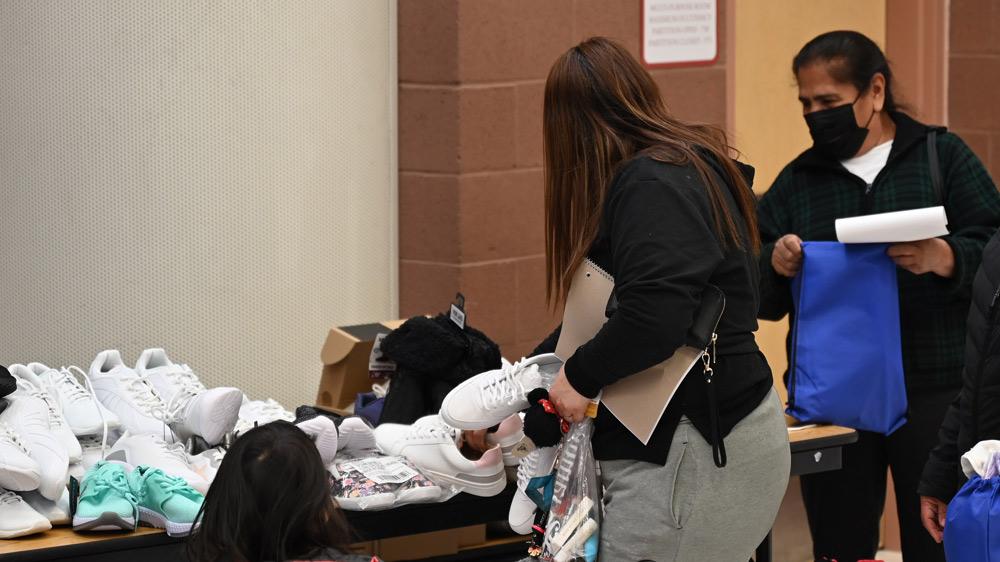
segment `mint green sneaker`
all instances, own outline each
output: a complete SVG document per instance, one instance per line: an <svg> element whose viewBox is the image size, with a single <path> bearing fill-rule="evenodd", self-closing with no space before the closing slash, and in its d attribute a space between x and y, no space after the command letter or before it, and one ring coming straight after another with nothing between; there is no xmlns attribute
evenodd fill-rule
<svg viewBox="0 0 1000 562"><path fill-rule="evenodd" d="M197 514L204 500L204 496L188 485L184 479L167 475L160 469L140 464L129 476L129 483L138 499L138 512L140 521L165 530L169 536L176 537L190 534Z"/></svg>
<svg viewBox="0 0 1000 562"><path fill-rule="evenodd" d="M111 462L101 461L92 466L86 473L81 484L76 510L73 519L73 530L80 531L134 530L138 519L136 495L131 490L126 470L123 465Z"/></svg>

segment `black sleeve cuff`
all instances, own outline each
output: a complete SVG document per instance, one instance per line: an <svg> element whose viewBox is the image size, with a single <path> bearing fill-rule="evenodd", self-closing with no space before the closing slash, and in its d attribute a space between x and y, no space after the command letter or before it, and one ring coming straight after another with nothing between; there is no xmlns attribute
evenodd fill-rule
<svg viewBox="0 0 1000 562"><path fill-rule="evenodd" d="M598 380L594 378L585 370L581 364L578 353L576 353L564 364L564 371L568 381L573 388L582 395L588 398L595 398L600 392L604 385Z"/></svg>

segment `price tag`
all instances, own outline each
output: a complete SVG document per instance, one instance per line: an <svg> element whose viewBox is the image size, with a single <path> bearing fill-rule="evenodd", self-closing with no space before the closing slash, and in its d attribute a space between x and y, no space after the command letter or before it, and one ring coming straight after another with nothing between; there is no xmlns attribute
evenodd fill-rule
<svg viewBox="0 0 1000 562"><path fill-rule="evenodd" d="M383 340L388 334L386 333L379 333L376 337L369 359L369 373L371 378L381 378L389 375L397 370L397 366L395 362L385 357L381 350L381 344Z"/></svg>
<svg viewBox="0 0 1000 562"><path fill-rule="evenodd" d="M452 303L450 309L450 317L452 321L462 329L464 330L466 324L465 297L461 293L457 293L455 302Z"/></svg>

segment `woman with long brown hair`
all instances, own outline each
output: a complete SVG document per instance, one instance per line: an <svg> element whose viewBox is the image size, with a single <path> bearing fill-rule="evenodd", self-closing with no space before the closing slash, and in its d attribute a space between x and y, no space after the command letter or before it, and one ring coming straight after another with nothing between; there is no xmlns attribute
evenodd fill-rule
<svg viewBox="0 0 1000 562"><path fill-rule="evenodd" d="M747 560L771 526L788 482L789 451L780 402L773 388L770 370L754 339L758 304L757 233L750 169L735 162L724 133L719 128L683 122L668 114L654 80L622 46L603 38L593 38L569 50L554 63L546 82L544 105L545 200L548 297L552 303L565 302L575 270L588 258L613 276L618 306L598 334L569 357L549 393L563 418L581 421L589 402L606 386L664 361L683 345L706 286L715 285L726 294L727 305L719 327L715 378L717 408L710 408L705 379L690 375L669 405L647 446L635 437L603 406L599 409L593 443L605 487L606 518L601 531L601 561ZM555 333L535 353L553 350Z"/></svg>

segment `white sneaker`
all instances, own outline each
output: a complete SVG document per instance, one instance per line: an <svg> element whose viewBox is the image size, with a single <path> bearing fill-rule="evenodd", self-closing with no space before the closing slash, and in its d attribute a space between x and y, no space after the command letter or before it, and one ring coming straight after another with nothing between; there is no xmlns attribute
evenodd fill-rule
<svg viewBox="0 0 1000 562"><path fill-rule="evenodd" d="M18 491L36 490L41 482L41 470L37 461L32 458L27 444L16 431L4 423L0 422L0 487L11 490Z"/></svg>
<svg viewBox="0 0 1000 562"><path fill-rule="evenodd" d="M245 433L257 425L261 425L279 420L294 422L295 418L294 413L287 410L278 402L270 398L262 401L258 400L248 400L245 396L238 414L239 418L234 430L237 435Z"/></svg>
<svg viewBox="0 0 1000 562"><path fill-rule="evenodd" d="M196 455L188 456L192 469L208 482L212 482L225 455L226 450L220 447L215 447L204 451Z"/></svg>
<svg viewBox="0 0 1000 562"><path fill-rule="evenodd" d="M167 410L175 421L178 436L185 439L193 435L201 436L209 445L218 445L227 433L232 431L237 421L243 395L239 389L230 387L207 389L187 365L173 363L162 348L144 350L136 365L136 372L153 387L158 395L167 404Z"/></svg>
<svg viewBox="0 0 1000 562"><path fill-rule="evenodd" d="M119 422L117 417L103 406L86 387L82 385L71 370L75 370L86 379L87 375L77 367L73 366L59 370L49 368L39 363L31 363L26 366L40 379L44 387L58 403L64 418L75 435L80 436L102 433L106 423L108 430L119 428Z"/></svg>
<svg viewBox="0 0 1000 562"><path fill-rule="evenodd" d="M61 525L69 525L72 519L70 511L70 494L67 488L58 500L53 501L45 498L36 492L24 492L19 494L23 500L37 512L46 518L52 526Z"/></svg>
<svg viewBox="0 0 1000 562"><path fill-rule="evenodd" d="M124 365L118 350L107 350L98 354L90 368L89 377L96 396L105 407L116 415L122 427L133 435L145 434L158 436L166 440L174 440L173 432L164 422L166 412L165 405L149 385L142 380L134 370Z"/></svg>
<svg viewBox="0 0 1000 562"><path fill-rule="evenodd" d="M184 479L191 486L203 494L207 493L210 483L195 471L186 452L182 443L167 443L157 436L153 435L130 435L126 434L121 437L107 453L105 460L124 464L131 470L140 465L146 465L161 469L166 474Z"/></svg>
<svg viewBox="0 0 1000 562"><path fill-rule="evenodd" d="M36 511L19 496L13 492L0 489L0 539L9 539L38 533L50 530L52 526L48 519Z"/></svg>
<svg viewBox="0 0 1000 562"><path fill-rule="evenodd" d="M485 453L479 460L473 461L463 456L457 447L458 430L447 426L437 414L418 419L412 426L397 424L381 424L374 431L379 449L385 454L405 457L430 479L440 484L449 484L473 495L487 497L499 494L506 487L506 477L501 450L496 446Z"/></svg>
<svg viewBox="0 0 1000 562"><path fill-rule="evenodd" d="M324 466L327 466L334 462L338 449L338 430L333 420L328 417L321 415L309 419L301 422L295 425L302 430L312 439L318 450Z"/></svg>
<svg viewBox="0 0 1000 562"><path fill-rule="evenodd" d="M82 452L79 442L63 416L58 401L46 389L43 383L35 373L26 366L14 363L7 368L17 381L17 389L14 394L27 395L42 400L48 408L48 423L51 431L59 440L67 452L70 463L80 462L82 458Z"/></svg>
<svg viewBox="0 0 1000 562"><path fill-rule="evenodd" d="M529 481L533 478L547 475L553 472L558 450L557 446L536 448L523 459L518 467L517 476L517 488L512 501L509 513L509 525L516 534L526 535L531 533L537 507L535 503L526 495L525 490Z"/></svg>
<svg viewBox="0 0 1000 562"><path fill-rule="evenodd" d="M363 419L359 417L353 416L342 420L338 428L339 436L337 449L355 457L362 457L369 456L378 449L373 428Z"/></svg>
<svg viewBox="0 0 1000 562"><path fill-rule="evenodd" d="M102 435L92 435L78 438L83 452L82 457L81 465L84 471L88 470L96 463L104 459L105 454L110 451L115 442L113 439L103 440Z"/></svg>
<svg viewBox="0 0 1000 562"><path fill-rule="evenodd" d="M489 428L500 423L510 416L528 408L527 393L536 388L549 388L563 363L555 354L542 354L511 364L505 363L501 368L479 374L461 383L447 395L442 404L440 414L445 423L458 429L473 430Z"/></svg>
<svg viewBox="0 0 1000 562"><path fill-rule="evenodd" d="M486 438L487 444L491 446L499 446L503 455L504 466L519 466L521 459L514 454L516 448L524 440L523 425L523 420L520 414L514 414L501 422L497 431L493 433L487 433Z"/></svg>
<svg viewBox="0 0 1000 562"><path fill-rule="evenodd" d="M68 482L68 453L63 445L49 427L49 407L42 399L17 392L7 397L9 405L0 415L0 421L4 422L24 440L32 459L37 462L40 469L40 481L38 489L43 496L51 500L59 499Z"/></svg>

